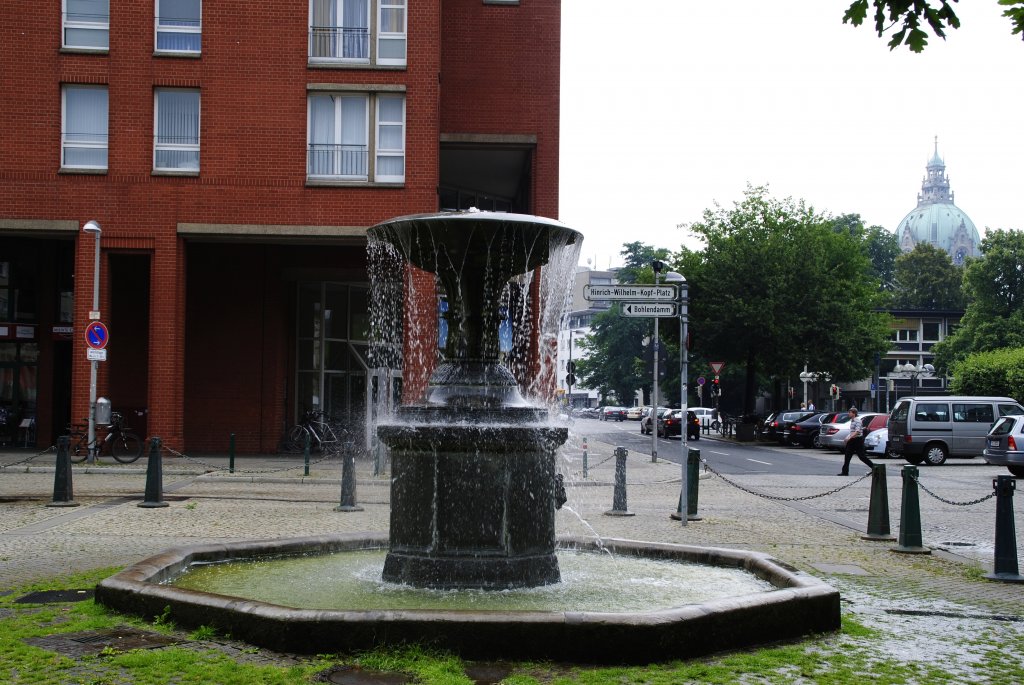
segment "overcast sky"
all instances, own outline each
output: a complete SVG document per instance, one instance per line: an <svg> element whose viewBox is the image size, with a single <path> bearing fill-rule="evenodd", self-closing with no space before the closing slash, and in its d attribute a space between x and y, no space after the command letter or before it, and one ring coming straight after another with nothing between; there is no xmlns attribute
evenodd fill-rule
<svg viewBox="0 0 1024 685"><path fill-rule="evenodd" d="M1013 35L995 0L961 2L955 7L963 25L944 40L933 38L922 55L901 48L892 53L871 27L843 25L842 16L850 0L651 0L638 4L607 0L562 0L560 220L585 234L580 261L601 269L621 264L621 244L636 241L677 250L687 236L676 224L694 222L716 202L728 207L741 198L747 183L769 186L772 196L802 198L822 213L860 213L866 223L893 229L915 205L936 135L957 204L984 234L986 228L1024 228L1024 41Z"/></svg>

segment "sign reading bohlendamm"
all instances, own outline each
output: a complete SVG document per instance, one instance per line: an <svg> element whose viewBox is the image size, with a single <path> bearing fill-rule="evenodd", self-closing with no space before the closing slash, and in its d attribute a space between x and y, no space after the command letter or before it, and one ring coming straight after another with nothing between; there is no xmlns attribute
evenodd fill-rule
<svg viewBox="0 0 1024 685"><path fill-rule="evenodd" d="M678 297L676 285L597 285L589 284L584 286L584 298L588 300L621 300L666 302L675 301Z"/></svg>

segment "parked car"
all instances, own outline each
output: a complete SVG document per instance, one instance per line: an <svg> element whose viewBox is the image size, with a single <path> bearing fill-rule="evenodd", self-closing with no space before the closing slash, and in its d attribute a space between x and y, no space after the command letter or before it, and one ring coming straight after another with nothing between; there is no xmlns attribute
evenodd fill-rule
<svg viewBox="0 0 1024 685"><path fill-rule="evenodd" d="M1011 397L956 396L922 396L900 398L890 414L889 437L895 451L911 464L941 465L949 456L970 457L982 455L987 446L988 433L997 419L1006 416L1024 414L1024 408Z"/></svg>
<svg viewBox="0 0 1024 685"><path fill-rule="evenodd" d="M1000 417L986 436L986 446L982 454L988 464L1000 466L1006 466L1011 474L1019 478L1024 478L1024 416L1018 415Z"/></svg>
<svg viewBox="0 0 1024 685"><path fill-rule="evenodd" d="M709 407L690 407L689 410L694 412L702 427L706 426L713 430L717 430L717 425L713 425L715 422L714 409Z"/></svg>
<svg viewBox="0 0 1024 685"><path fill-rule="evenodd" d="M776 440L781 444L789 444L789 434L790 429L793 425L814 415L814 413L807 410L798 410L794 411L789 411L779 412L771 422L771 432Z"/></svg>
<svg viewBox="0 0 1024 685"><path fill-rule="evenodd" d="M644 410L649 408L642 406L635 406L629 408L626 413L626 418L630 420L641 420Z"/></svg>
<svg viewBox="0 0 1024 685"><path fill-rule="evenodd" d="M658 419L658 436L667 438L681 435L682 417L682 410L678 409L665 411ZM686 415L687 439L694 441L699 440L700 434L700 423L693 411L687 410Z"/></svg>
<svg viewBox="0 0 1024 685"><path fill-rule="evenodd" d="M599 415L599 419L603 421L615 420L620 422L625 420L627 410L625 407L615 406L604 406Z"/></svg>
<svg viewBox="0 0 1024 685"><path fill-rule="evenodd" d="M773 412L766 417L763 422L758 425L756 431L756 438L768 440L774 439L774 432L772 429L772 423L777 415L777 412Z"/></svg>
<svg viewBox="0 0 1024 685"><path fill-rule="evenodd" d="M888 427L884 427L872 431L867 435L864 442L866 451L870 457L879 458L887 457L892 458L899 458L899 455L892 450L891 445L888 441Z"/></svg>
<svg viewBox="0 0 1024 685"><path fill-rule="evenodd" d="M658 425L654 422L659 419L666 412L672 411L671 409L663 407L657 407L657 415L652 417L652 409L649 407L645 407L643 415L640 421L640 430L641 434L652 434L653 426Z"/></svg>
<svg viewBox="0 0 1024 685"><path fill-rule="evenodd" d="M793 423L786 432L786 438L790 444L806 447L820 447L819 436L823 424L832 420L837 414L830 412L823 412L813 414L801 421Z"/></svg>
<svg viewBox="0 0 1024 685"><path fill-rule="evenodd" d="M839 413L835 420L822 426L819 442L822 448L844 451L846 439L849 434L849 424L851 417L848 412ZM877 417L886 417L885 414L869 412L859 414L862 422L862 427L866 434L878 427L888 418L882 419Z"/></svg>

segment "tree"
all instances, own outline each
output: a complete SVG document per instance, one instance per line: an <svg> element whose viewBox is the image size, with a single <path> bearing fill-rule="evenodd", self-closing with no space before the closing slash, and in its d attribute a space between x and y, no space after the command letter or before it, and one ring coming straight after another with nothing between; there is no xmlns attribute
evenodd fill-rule
<svg viewBox="0 0 1024 685"><path fill-rule="evenodd" d="M955 372L950 389L956 394L982 396L1001 396L1017 398L1024 397L1024 348L997 350L970 355L955 365Z"/></svg>
<svg viewBox="0 0 1024 685"><path fill-rule="evenodd" d="M874 275L879 281L880 288L884 291L892 293L895 289L895 272L896 260L901 254L899 243L895 235L881 226L873 225L867 229L864 239Z"/></svg>
<svg viewBox="0 0 1024 685"><path fill-rule="evenodd" d="M653 283L653 273L651 265L654 260L667 261L670 255L670 250L663 248L658 248L639 242L624 243L620 254L623 258L623 266L617 270L617 280L621 283L627 284L638 283Z"/></svg>
<svg viewBox="0 0 1024 685"><path fill-rule="evenodd" d="M980 246L982 257L970 261L966 264L963 278L968 304L958 330L935 346L935 365L941 369L953 369L956 363L975 353L1010 347L1024 347L1024 232L997 230L988 231Z"/></svg>
<svg viewBox="0 0 1024 685"><path fill-rule="evenodd" d="M911 252L900 255L895 261L893 305L897 309L950 310L962 309L964 305L962 285L963 274L961 268L953 264L948 254L943 250L927 243L918 243Z"/></svg>
<svg viewBox="0 0 1024 685"><path fill-rule="evenodd" d="M758 372L796 376L806 363L814 371L828 372L836 382L864 378L872 369L874 355L888 350L888 316L875 311L882 301L877 282L868 275L870 265L861 242L846 231L835 231L831 220L801 202L773 200L765 187L747 187L744 199L728 210L719 206L705 211L702 220L687 227L707 245L703 251L683 250L677 257L677 268L690 282L690 317L700 354L744 367L745 373L743 412L752 412Z"/></svg>
<svg viewBox="0 0 1024 685"><path fill-rule="evenodd" d="M643 336L648 335L646 319L626 319L619 316L617 310L613 309L595 316L590 335L580 340L579 345L587 355L575 362L580 386L596 389L604 399L613 393L620 404L631 404L635 391L642 386L641 375L638 371L638 365L643 365Z"/></svg>
<svg viewBox="0 0 1024 685"><path fill-rule="evenodd" d="M874 26L879 37L902 20L902 27L892 35L888 44L891 50L905 43L913 52L921 52L927 44L928 32L922 25L922 20L935 36L945 39L945 28L959 29L960 22L951 5L958 0L937 0L937 8L928 0L870 0L870 5L874 8ZM998 0L999 4L1006 7L1002 15L1010 19L1013 34L1021 34L1024 39L1024 0ZM866 18L869 6L869 0L855 0L848 8L843 18L844 23L860 26Z"/></svg>

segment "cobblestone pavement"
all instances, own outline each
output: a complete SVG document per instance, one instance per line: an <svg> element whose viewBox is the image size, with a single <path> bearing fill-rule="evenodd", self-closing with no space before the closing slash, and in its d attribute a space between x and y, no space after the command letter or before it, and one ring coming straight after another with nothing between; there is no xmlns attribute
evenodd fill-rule
<svg viewBox="0 0 1024 685"><path fill-rule="evenodd" d="M894 554L894 543L862 540L867 525L870 479L824 497L794 502L758 496L751 491L789 498L828 492L853 480L832 477L755 474L722 478L706 472L699 482L699 520L685 526L670 517L679 503L681 467L665 460L652 463L646 454L627 458L627 508L634 516L606 516L612 507L615 463L612 445L591 442L587 451L587 478L583 478L583 445L571 439L561 452L560 467L566 478L568 502L557 514L557 533L759 550L836 585L843 592L844 611L897 612L909 606L954 623L992 616L1009 617L1016 630L1024 630L1024 585L982 579L978 564L991 566L995 519L995 500L950 512L949 506L921 493L921 513L925 545L962 541L969 546L941 545L957 553L938 550L929 555ZM224 455L163 458L164 508L139 508L146 487L145 458L134 464L73 465L74 507L49 507L54 493L54 453L1 452L0 485L0 591L68 572L128 565L165 549L185 544L299 536L340 532L387 531L389 513L388 474L375 475L370 460L357 460L357 500L363 512L334 512L340 500L340 463L334 459L312 464L306 477L301 456L275 455L237 458L236 472L230 475ZM945 497L964 501L984 494L975 475L966 480L952 466L929 486ZM893 533L899 530L900 484L895 465L889 468L889 508ZM1023 503L1015 511L1019 547Z"/></svg>

